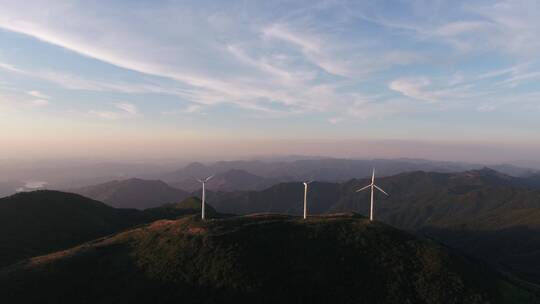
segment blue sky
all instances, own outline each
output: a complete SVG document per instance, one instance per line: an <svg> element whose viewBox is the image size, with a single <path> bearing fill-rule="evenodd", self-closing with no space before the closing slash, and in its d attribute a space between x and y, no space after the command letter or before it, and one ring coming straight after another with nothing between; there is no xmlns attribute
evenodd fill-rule
<svg viewBox="0 0 540 304"><path fill-rule="evenodd" d="M534 0L474 1L113 1L7 1L0 1L0 134L6 147L0 157L99 157L110 155L132 158L210 155L287 154L334 154L338 156L419 156L431 158L452 158L452 154L430 152L451 145L468 148L472 159L533 159L540 151L540 2ZM393 142L391 152L376 147L380 141ZM476 152L479 144L487 151L498 150L491 156ZM410 149L412 142L439 148ZM371 153L362 153L363 144L369 146Z"/></svg>

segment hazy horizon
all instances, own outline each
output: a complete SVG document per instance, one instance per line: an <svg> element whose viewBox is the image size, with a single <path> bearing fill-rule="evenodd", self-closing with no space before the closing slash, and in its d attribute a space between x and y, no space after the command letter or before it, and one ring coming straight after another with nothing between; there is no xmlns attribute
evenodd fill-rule
<svg viewBox="0 0 540 304"><path fill-rule="evenodd" d="M219 140L186 144L176 144L162 145L150 139L146 141L132 142L129 145L121 141L115 145L111 143L93 147L83 142L79 145L73 140L60 144L55 144L58 148L49 147L47 152L40 149L21 145L16 155L11 155L4 150L0 154L0 161L26 163L43 161L60 162L80 161L101 162L139 162L156 163L179 162L206 162L276 158L287 158L291 156L357 159L393 159L404 158L487 164L497 164L506 163L532 167L536 163L540 164L540 145L529 145L518 143L508 146L503 144L487 142L436 142L393 140L370 141L364 140L277 140L273 141L255 140Z"/></svg>

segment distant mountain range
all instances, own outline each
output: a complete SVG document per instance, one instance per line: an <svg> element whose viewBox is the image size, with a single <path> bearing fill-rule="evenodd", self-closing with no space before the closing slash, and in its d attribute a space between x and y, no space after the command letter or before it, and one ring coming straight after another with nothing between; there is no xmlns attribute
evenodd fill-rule
<svg viewBox="0 0 540 304"><path fill-rule="evenodd" d="M320 181L344 182L353 178L364 178L369 176L373 167L377 168L379 176L388 176L411 171L447 172L457 172L483 168L480 164L423 160L419 159L381 159L367 160L324 158L320 157L314 158L296 156L288 158L245 161L222 161L206 164L192 163L178 170L168 171L164 168L179 166L175 164L156 165L137 163L130 164L78 162L35 164L0 166L3 173L0 177L0 197L11 195L30 181L40 181L47 185L48 189L67 191L93 185L136 178L147 180L161 180L176 188L191 192L199 188L193 179L216 174L216 179L209 185L209 189L224 191L247 190L260 190L279 183L312 179ZM529 169L511 165L502 164L489 166L503 173L519 177L540 174L538 170Z"/></svg>
<svg viewBox="0 0 540 304"><path fill-rule="evenodd" d="M217 174L207 183L207 189L219 191L251 190L261 190L279 183L295 180L290 177L261 177L247 172L243 170L235 169L231 169ZM170 182L171 185L177 188L189 191L194 191L201 188L201 184L193 178L189 178L179 182ZM199 174L198 176L203 176Z"/></svg>
<svg viewBox="0 0 540 304"><path fill-rule="evenodd" d="M476 164L415 159L375 159L371 160L339 159L326 158L328 159L319 159L297 160L289 162L236 161L222 161L207 165L199 163L193 163L180 170L169 173L168 178L193 176L199 174L206 175L224 172L233 169L243 170L264 177L276 177L289 176L297 178L311 178L319 180L344 180L370 175L372 168L377 168L378 173L384 176L413 171L450 172L458 172L466 170L481 168L485 165ZM518 176L530 174L537 171L504 164L489 167L511 175Z"/></svg>
<svg viewBox="0 0 540 304"><path fill-rule="evenodd" d="M312 180L338 182L343 182L355 178L362 178L370 176L372 169L377 168L378 176L389 176L406 172L420 171L449 173L477 169L481 169L484 165L453 162L434 161L413 159L383 159L365 160L343 159L326 159L313 159L277 162L249 161L222 161L210 164L192 163L181 169L160 175L152 175L153 178L162 180L179 188L190 191L197 189L193 177L198 178L216 174L217 179L209 189L226 191L239 190L261 190L268 185L272 185L279 182ZM531 169L527 169L509 165L495 165L491 168L507 174L518 177L531 175L538 172Z"/></svg>
<svg viewBox="0 0 540 304"><path fill-rule="evenodd" d="M158 219L170 218L172 219L182 215L199 212L200 206L198 199L187 199L176 204L171 204L142 211L131 209L117 209L76 194L42 190L38 191L21 193L0 199L0 268L21 259L66 248L131 227ZM216 214L211 206L207 206L209 214Z"/></svg>
<svg viewBox="0 0 540 304"><path fill-rule="evenodd" d="M221 161L206 165L199 163L193 163L179 170L160 175L156 178L169 182L179 182L189 178L205 176L223 173L230 170L242 170L260 177L287 177L295 180L312 179L324 181L342 181L354 178L369 176L373 167L377 168L379 173L383 175L391 175L403 172L419 170L448 172L468 170L476 165L448 162L438 162L422 160L401 159L393 160L364 160L342 159L326 159L313 159L277 162L249 161Z"/></svg>
<svg viewBox="0 0 540 304"><path fill-rule="evenodd" d="M119 181L114 181L86 187L69 190L71 192L77 193L90 198L104 202L116 208L130 208L143 209L155 207L168 203L174 203L179 202L191 195L188 192L172 187L162 181L154 180L145 180L133 178Z"/></svg>
<svg viewBox="0 0 540 304"><path fill-rule="evenodd" d="M49 303L61 301L67 303L111 303L120 301L124 303L398 303L533 303L539 301L533 290L492 270L483 263L463 257L433 242L418 238L378 222L373 223L355 214L311 218L307 221L284 216L257 216L237 217L201 222L198 216L189 216L175 220L162 220L53 254L33 258L0 270L0 284L3 290L2 299L10 303Z"/></svg>

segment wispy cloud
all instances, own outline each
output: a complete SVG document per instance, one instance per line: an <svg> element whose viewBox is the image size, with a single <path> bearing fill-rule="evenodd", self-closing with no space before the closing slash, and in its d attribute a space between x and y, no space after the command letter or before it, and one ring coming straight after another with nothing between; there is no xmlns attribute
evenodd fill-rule
<svg viewBox="0 0 540 304"><path fill-rule="evenodd" d="M49 99L50 97L43 93L39 91L35 90L32 90L27 92L28 95L37 98L30 101L29 104L35 107L41 107L48 106L49 104Z"/></svg>
<svg viewBox="0 0 540 304"><path fill-rule="evenodd" d="M392 81L389 85L389 88L406 96L409 97L430 102L434 102L438 100L438 94L427 89L431 82L428 78L422 77L423 78L418 78L400 79Z"/></svg>
<svg viewBox="0 0 540 304"><path fill-rule="evenodd" d="M194 104L190 105L189 105L183 108L173 110L163 111L162 114L166 115L181 114L185 114L204 113L202 112L204 108L204 107L200 105Z"/></svg>
<svg viewBox="0 0 540 304"><path fill-rule="evenodd" d="M49 96L48 96L41 92L36 90L31 90L33 91L27 91L28 95L41 99L49 99Z"/></svg>
<svg viewBox="0 0 540 304"><path fill-rule="evenodd" d="M325 54L322 44L321 39L311 37L306 34L302 34L296 33L291 30L285 24L274 24L263 29L262 32L265 37L270 38L279 39L287 42L299 47L308 60L323 70L331 74L342 76L348 76L351 74L346 61L339 61L334 57L329 54Z"/></svg>
<svg viewBox="0 0 540 304"><path fill-rule="evenodd" d="M137 108L134 104L128 103L117 103L113 105L117 110L115 111L110 111L96 110L90 111L90 115L91 114L102 119L111 120L125 119L134 117L139 115Z"/></svg>
<svg viewBox="0 0 540 304"><path fill-rule="evenodd" d="M117 108L122 110L130 114L131 115L136 115L138 112L136 106L132 104L128 103L119 103L115 105Z"/></svg>
<svg viewBox="0 0 540 304"><path fill-rule="evenodd" d="M96 91L130 93L152 93L178 95L184 95L186 90L179 87L166 87L151 83L123 82L115 82L90 79L72 74L68 72L62 72L42 69L36 70L23 69L10 64L0 62L0 68L17 74L46 81L64 88L71 90ZM48 96L39 91L31 90L27 94L37 98L48 99Z"/></svg>

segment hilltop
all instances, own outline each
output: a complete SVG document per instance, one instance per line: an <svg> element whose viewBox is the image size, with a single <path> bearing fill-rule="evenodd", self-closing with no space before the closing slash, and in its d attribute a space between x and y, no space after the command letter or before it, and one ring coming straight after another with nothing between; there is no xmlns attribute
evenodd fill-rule
<svg viewBox="0 0 540 304"><path fill-rule="evenodd" d="M226 302L243 303L450 303L530 303L537 300L532 293L518 286L481 263L464 258L433 242L421 239L380 223L371 223L359 215L344 214L311 218L305 222L295 217L262 215L202 221L196 216L189 216L175 220L162 220L108 237L96 240L71 249L35 258L0 271L0 283L7 292L2 299L21 303L50 302L75 302L108 303L120 300L126 303L222 303Z"/></svg>

